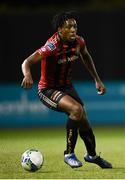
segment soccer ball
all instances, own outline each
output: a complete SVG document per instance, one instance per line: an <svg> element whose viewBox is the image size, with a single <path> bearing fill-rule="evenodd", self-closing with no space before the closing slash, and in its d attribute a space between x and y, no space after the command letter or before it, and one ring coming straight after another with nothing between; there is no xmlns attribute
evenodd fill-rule
<svg viewBox="0 0 125 180"><path fill-rule="evenodd" d="M28 149L30 150L26 150L22 155L21 160L21 164L23 168L24 169L31 172L34 172L38 170L42 167L44 160L43 154L38 150L34 149Z"/></svg>

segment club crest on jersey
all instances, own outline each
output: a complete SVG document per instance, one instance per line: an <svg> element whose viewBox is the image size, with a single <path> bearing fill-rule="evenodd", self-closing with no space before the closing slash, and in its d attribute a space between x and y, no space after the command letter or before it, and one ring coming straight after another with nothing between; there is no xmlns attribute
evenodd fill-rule
<svg viewBox="0 0 125 180"><path fill-rule="evenodd" d="M57 47L55 45L51 43L47 43L47 47L52 51Z"/></svg>

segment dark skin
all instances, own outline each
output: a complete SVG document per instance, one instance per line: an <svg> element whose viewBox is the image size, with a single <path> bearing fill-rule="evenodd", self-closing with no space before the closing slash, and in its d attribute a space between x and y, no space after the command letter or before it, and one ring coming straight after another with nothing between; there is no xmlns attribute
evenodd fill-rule
<svg viewBox="0 0 125 180"><path fill-rule="evenodd" d="M58 108L63 111L69 114L69 118L76 121L81 121L83 125L83 129L87 130L88 128L89 130L90 126L86 116L85 108L81 106L78 102L68 95L65 95L60 101L58 105ZM79 49L79 52L82 60L85 66L90 73L93 78L95 82L95 84L98 94L101 95L105 94L106 90L105 86L104 85L100 79L95 67L94 63L87 49L87 47L83 48L85 49ZM31 88L33 84L33 81L30 69L31 65L38 62L39 61L41 61L42 57L38 52L34 52L32 55L25 59L22 65L22 71L24 76L21 86L25 88ZM66 41L71 41L75 40L77 31L77 24L75 19L69 19L67 20L66 20L63 26L58 28L58 31L62 39L63 39Z"/></svg>

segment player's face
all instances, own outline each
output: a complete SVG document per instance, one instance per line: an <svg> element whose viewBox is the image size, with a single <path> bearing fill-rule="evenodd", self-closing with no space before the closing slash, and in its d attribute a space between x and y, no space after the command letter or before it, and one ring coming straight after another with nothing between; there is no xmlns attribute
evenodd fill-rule
<svg viewBox="0 0 125 180"><path fill-rule="evenodd" d="M64 24L59 30L61 34L62 38L68 41L74 41L76 38L77 28L77 24L75 19L70 19L66 20Z"/></svg>

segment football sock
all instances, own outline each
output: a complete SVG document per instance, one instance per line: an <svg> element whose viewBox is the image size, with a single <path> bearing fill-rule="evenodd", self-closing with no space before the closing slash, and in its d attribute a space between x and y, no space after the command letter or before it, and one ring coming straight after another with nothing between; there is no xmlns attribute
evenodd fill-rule
<svg viewBox="0 0 125 180"><path fill-rule="evenodd" d="M67 148L64 152L64 154L74 153L74 150L76 143L78 135L78 133L79 121L74 120L70 119L68 119L66 127L67 135Z"/></svg>
<svg viewBox="0 0 125 180"><path fill-rule="evenodd" d="M91 128L86 131L84 131L80 129L79 130L80 137L82 138L85 144L87 151L87 152L89 155L90 156L96 156L96 149L95 151L96 146L95 137Z"/></svg>

